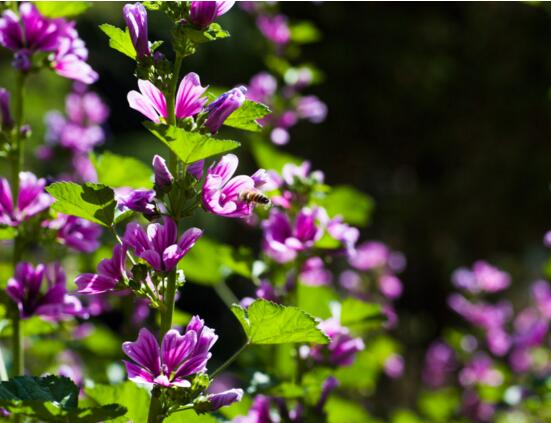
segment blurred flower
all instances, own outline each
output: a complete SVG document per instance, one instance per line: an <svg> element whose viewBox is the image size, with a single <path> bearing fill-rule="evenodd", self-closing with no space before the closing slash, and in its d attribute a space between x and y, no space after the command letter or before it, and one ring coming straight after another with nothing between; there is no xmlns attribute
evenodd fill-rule
<svg viewBox="0 0 551 423"><path fill-rule="evenodd" d="M366 271L384 267L387 265L390 254L390 249L383 243L376 241L369 241L357 246L354 254L348 260L351 266L359 270Z"/></svg>
<svg viewBox="0 0 551 423"><path fill-rule="evenodd" d="M228 117L236 110L242 106L245 100L245 95L247 91L246 87L240 86L224 93L206 107L207 117L205 124L212 134L216 133Z"/></svg>
<svg viewBox="0 0 551 423"><path fill-rule="evenodd" d="M502 290L508 287L511 281L510 275L484 261L476 261L472 267L472 271L465 268L460 268L455 271L452 276L452 282L457 288L464 289L472 293L485 292L494 293Z"/></svg>
<svg viewBox="0 0 551 423"><path fill-rule="evenodd" d="M138 223L134 222L129 223L126 229L123 239L123 244L134 250L135 254L150 264L152 268L159 272L169 272L174 270L179 261L185 256L202 234L201 230L197 228L190 228L178 239L177 227L174 221L169 217L164 217L164 224L157 223L149 224L146 232Z"/></svg>
<svg viewBox="0 0 551 423"><path fill-rule="evenodd" d="M305 96L300 99L297 105L297 112L300 118L306 119L313 123L320 123L324 121L327 115L327 106L316 96L311 95L309 96Z"/></svg>
<svg viewBox="0 0 551 423"><path fill-rule="evenodd" d="M321 322L318 326L330 339L330 343L327 346L315 345L310 349L310 354L313 359L319 362L323 362L327 360L334 366L348 366L353 364L357 353L365 348L364 341L360 338L353 338L350 334L348 328L342 326L337 318L333 317ZM329 356L326 358L326 353Z"/></svg>
<svg viewBox="0 0 551 423"><path fill-rule="evenodd" d="M65 274L59 263L48 266L39 263L35 268L31 263L21 262L16 266L15 275L8 282L5 293L17 304L22 320L36 315L48 320L60 320L72 316L83 315L83 309L79 300L75 297L67 294Z"/></svg>
<svg viewBox="0 0 551 423"><path fill-rule="evenodd" d="M532 296L535 302L540 313L547 319L551 319L551 288L548 282L543 280L541 280L534 283L531 288Z"/></svg>
<svg viewBox="0 0 551 423"><path fill-rule="evenodd" d="M234 5L235 1L191 1L189 19L192 23L200 28L205 28L215 21L215 19L229 11Z"/></svg>
<svg viewBox="0 0 551 423"><path fill-rule="evenodd" d="M246 96L251 100L263 103L269 103L272 95L276 92L277 88L277 81L275 77L270 74L266 72L261 72L252 77L247 88Z"/></svg>
<svg viewBox="0 0 551 423"><path fill-rule="evenodd" d="M48 229L57 231L57 240L61 243L80 252L90 253L96 250L100 245L99 241L102 231L100 226L87 220L74 216L67 215L59 213L56 219L43 223Z"/></svg>
<svg viewBox="0 0 551 423"><path fill-rule="evenodd" d="M288 163L283 166L281 174L283 180L287 185L292 186L297 183L304 183L310 180L314 181L318 183L323 183L324 179L324 173L318 170L316 171L311 171L311 165L309 161L305 161L299 165L296 165L292 163Z"/></svg>
<svg viewBox="0 0 551 423"><path fill-rule="evenodd" d="M291 223L287 215L279 210L272 210L268 219L263 222L264 239L263 246L265 253L273 259L281 263L284 263L295 259L297 253L313 246L314 242L321 238L323 230L316 222L318 214L318 209L303 208L298 214L295 219L294 224Z"/></svg>
<svg viewBox="0 0 551 423"><path fill-rule="evenodd" d="M123 8L123 16L129 31L132 43L136 51L137 57L139 59L150 55L151 53L149 46L148 35L148 31L147 12L144 6L140 3L136 3L134 4L126 4Z"/></svg>
<svg viewBox="0 0 551 423"><path fill-rule="evenodd" d="M134 362L124 361L128 374L129 379L135 382L154 384L166 387L174 386L183 387L191 387L191 383L187 378L195 374L203 373L207 370L206 365L211 356L210 349L218 338L213 329L206 327L203 321L198 316L194 316L188 325L184 335L180 335L177 330L170 330L164 336L160 347L155 337L145 327L140 330L138 338L135 342L124 342L123 351Z"/></svg>
<svg viewBox="0 0 551 423"><path fill-rule="evenodd" d="M391 378L395 379L401 377L404 371L404 366L405 366L403 357L397 354L391 354L385 361L383 367L386 375Z"/></svg>
<svg viewBox="0 0 551 423"><path fill-rule="evenodd" d="M309 257L304 263L301 269L299 277L300 281L306 285L315 286L330 285L332 278L332 273L325 266L323 260L319 257Z"/></svg>
<svg viewBox="0 0 551 423"><path fill-rule="evenodd" d="M29 172L21 172L19 175L19 191L16 205L14 205L11 189L7 179L0 177L0 224L14 227L45 210L54 202L53 198L43 191L46 183L45 179L39 179L33 174Z"/></svg>
<svg viewBox="0 0 551 423"><path fill-rule="evenodd" d="M381 293L386 297L390 299L396 299L400 297L402 293L402 283L399 278L394 275L388 274L384 274L379 277L378 282L378 286Z"/></svg>
<svg viewBox="0 0 551 423"><path fill-rule="evenodd" d="M456 365L455 354L452 348L447 344L441 341L434 341L429 347L425 356L425 365L423 371L423 379L424 383L433 388L438 388L444 385L449 375L454 369Z"/></svg>
<svg viewBox="0 0 551 423"><path fill-rule="evenodd" d="M202 192L202 200L205 210L214 214L227 217L235 217L240 218L250 216L256 204L243 198L243 194L249 192L256 191L256 185L255 181L252 177L245 175L239 175L232 178L237 168L239 162L237 156L230 154L225 154L217 163L213 163L207 170L206 177Z"/></svg>
<svg viewBox="0 0 551 423"><path fill-rule="evenodd" d="M98 264L97 268L98 274L87 273L79 275L75 280L79 293L84 294L98 294L114 290L117 284L121 281L127 278L125 269L126 247L118 244L114 247L112 259L104 259Z"/></svg>
<svg viewBox="0 0 551 423"><path fill-rule="evenodd" d="M270 409L270 398L261 394L254 397L253 403L248 412L247 416L239 416L234 419L232 423L277 423L277 420L273 420L271 416Z"/></svg>
<svg viewBox="0 0 551 423"><path fill-rule="evenodd" d="M491 359L487 356L483 354L478 354L462 369L459 375L459 381L464 386L468 386L476 384L481 384L491 386L500 386L503 382L503 374L495 368Z"/></svg>
<svg viewBox="0 0 551 423"><path fill-rule="evenodd" d="M278 45L285 45L291 40L291 33L287 19L284 15L268 16L262 15L258 17L256 22L259 29L267 39Z"/></svg>
<svg viewBox="0 0 551 423"><path fill-rule="evenodd" d="M322 387L322 392L318 401L316 405L316 410L321 411L325 405L330 394L338 387L340 383L339 383L338 379L333 376L329 376L324 380Z"/></svg>

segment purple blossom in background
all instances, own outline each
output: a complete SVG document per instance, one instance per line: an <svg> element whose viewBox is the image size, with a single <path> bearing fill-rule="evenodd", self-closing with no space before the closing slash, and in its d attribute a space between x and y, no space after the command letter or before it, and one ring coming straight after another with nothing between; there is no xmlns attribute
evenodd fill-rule
<svg viewBox="0 0 551 423"><path fill-rule="evenodd" d="M359 270L366 271L383 268L387 265L390 255L390 249L383 243L375 241L368 241L370 242L365 242L356 247L355 253L348 260L351 266Z"/></svg>
<svg viewBox="0 0 551 423"><path fill-rule="evenodd" d="M67 294L65 275L61 266L57 263L50 266L39 264L35 267L31 264L26 262L22 262L17 265L14 277L9 280L6 289L6 293L17 305L21 318L25 319L34 316L40 316L45 319L52 320L60 320L72 316L83 316L84 312L80 301L75 297Z"/></svg>
<svg viewBox="0 0 551 423"><path fill-rule="evenodd" d="M545 233L543 241L544 246L548 247L549 249L551 246L551 231L549 231Z"/></svg>
<svg viewBox="0 0 551 423"><path fill-rule="evenodd" d="M355 245L359 238L360 234L359 229L354 227L347 224L341 216L337 216L327 222L326 226L327 232L335 239L341 242L345 248L349 256L355 255Z"/></svg>
<svg viewBox="0 0 551 423"><path fill-rule="evenodd" d="M77 32L71 27L68 36L60 39L59 47L52 63L53 70L60 76L87 84L91 84L97 81L98 75L86 61L88 58L88 52L84 45L84 42L79 38Z"/></svg>
<svg viewBox="0 0 551 423"><path fill-rule="evenodd" d="M0 177L0 224L14 227L43 211L49 208L54 200L44 190L46 182L44 179L39 179L33 174L29 172L21 172L19 175L20 187L16 205L13 201L11 189L7 179Z"/></svg>
<svg viewBox="0 0 551 423"><path fill-rule="evenodd" d="M403 374L405 365L403 357L397 354L391 354L385 361L383 366L385 374L389 377L393 379L400 378Z"/></svg>
<svg viewBox="0 0 551 423"><path fill-rule="evenodd" d="M258 16L256 23L261 32L267 39L280 46L287 44L291 38L291 33L286 16L282 15L268 16Z"/></svg>
<svg viewBox="0 0 551 423"><path fill-rule="evenodd" d="M332 273L325 266L323 260L319 257L311 257L306 260L303 265L299 277L300 281L306 285L315 286L329 285L332 280Z"/></svg>
<svg viewBox="0 0 551 423"><path fill-rule="evenodd" d="M483 302L476 303L472 303L460 294L453 294L449 297L448 302L450 308L459 314L468 321L478 327L488 330L502 328L511 316L512 312L511 305L507 302L504 301L498 304L494 305Z"/></svg>
<svg viewBox="0 0 551 423"><path fill-rule="evenodd" d="M229 11L235 3L235 1L191 1L189 16L189 20L195 25L200 28L205 28L215 21L215 19Z"/></svg>
<svg viewBox="0 0 551 423"><path fill-rule="evenodd" d="M150 331L142 327L139 333L138 339L134 342L124 342L122 351L134 362L124 361L128 374L129 379L135 382L154 384L166 387L174 386L183 387L190 387L192 383L186 378L199 373L203 373L207 370L206 365L211 356L210 349L218 338L213 330L204 325L204 321L195 315L188 324L185 334L181 335L174 329L167 332L164 336L160 348L156 339Z"/></svg>
<svg viewBox="0 0 551 423"><path fill-rule="evenodd" d="M132 42L137 54L137 58L142 58L151 54L150 47L149 49L148 33L147 12L144 6L140 3L136 3L132 4L126 4L123 8L123 16L129 31Z"/></svg>
<svg viewBox="0 0 551 423"><path fill-rule="evenodd" d="M277 145L286 145L290 140L290 136L289 132L285 129L283 128L277 127L272 130L270 134L270 138L273 143Z"/></svg>
<svg viewBox="0 0 551 423"><path fill-rule="evenodd" d="M125 269L126 247L118 244L114 247L112 259L104 259L97 265L97 274L86 273L78 276L75 280L79 293L84 294L98 294L114 290L117 284L121 281L127 278Z"/></svg>
<svg viewBox="0 0 551 423"><path fill-rule="evenodd" d="M425 356L425 365L423 371L423 379L424 383L433 388L439 388L445 384L449 376L454 370L456 366L455 352L453 350L449 345L441 341L434 341L429 347Z"/></svg>
<svg viewBox="0 0 551 423"><path fill-rule="evenodd" d="M82 387L84 384L84 377L82 369L84 368L84 364L78 355L73 352L69 350L61 352L59 360L62 364L59 365L57 373L70 379L78 386Z"/></svg>
<svg viewBox="0 0 551 423"><path fill-rule="evenodd" d="M478 354L462 369L459 375L459 381L464 386L468 386L476 384L481 384L491 386L500 386L503 382L503 374L495 368L492 360L487 356L483 354Z"/></svg>
<svg viewBox="0 0 551 423"><path fill-rule="evenodd" d="M386 297L393 300L399 298L403 292L402 283L399 278L394 275L390 274L384 274L379 277L378 282L378 286L381 293Z"/></svg>
<svg viewBox="0 0 551 423"><path fill-rule="evenodd" d="M313 123L320 123L324 121L327 115L327 106L316 96L311 95L309 96L305 96L300 99L297 105L297 112L300 118L308 120Z"/></svg>
<svg viewBox="0 0 551 423"><path fill-rule="evenodd" d="M190 228L178 239L177 227L175 222L169 217L164 217L164 224L156 223L148 225L146 232L137 222L131 222L127 227L123 239L124 244L133 249L136 255L150 264L152 268L159 272L169 272L175 269L179 261L185 256L202 234L201 230L197 228Z"/></svg>
<svg viewBox="0 0 551 423"><path fill-rule="evenodd" d="M543 280L541 280L536 282L532 285L531 292L534 300L540 313L547 319L551 319L551 288L548 282Z"/></svg>
<svg viewBox="0 0 551 423"><path fill-rule="evenodd" d="M492 404L484 402L476 392L471 390L466 390L463 395L461 407L462 408L461 412L465 417L470 418L477 422L490 422L496 410L496 406Z"/></svg>
<svg viewBox="0 0 551 423"><path fill-rule="evenodd" d="M361 276L356 272L352 270L346 270L340 274L339 280L339 284L344 288L349 291L354 292L358 292L361 290L362 282Z"/></svg>
<svg viewBox="0 0 551 423"><path fill-rule="evenodd" d="M268 300L276 303L280 303L281 301L275 290L274 286L269 282L265 280L261 280L258 287L255 293L257 298ZM249 297L244 297L240 302L241 305L246 308L256 299Z"/></svg>
<svg viewBox="0 0 551 423"><path fill-rule="evenodd" d="M474 263L471 271L465 268L457 269L452 276L452 282L457 288L464 289L472 293L485 292L493 293L498 292L508 287L511 281L510 275L484 261L478 261Z"/></svg>
<svg viewBox="0 0 551 423"><path fill-rule="evenodd" d="M515 332L513 336L513 342L516 348L520 348L524 349L536 347L544 344L549 328L549 321L542 319L537 310L531 308L527 308L516 316L514 323Z"/></svg>
<svg viewBox="0 0 551 423"><path fill-rule="evenodd" d="M247 88L247 98L254 101L264 103L269 103L272 97L275 93L277 89L277 82L276 78L272 75L266 72L261 72L252 77Z"/></svg>
<svg viewBox="0 0 551 423"><path fill-rule="evenodd" d="M247 87L240 86L224 93L206 107L206 111L208 115L204 125L209 129L211 133L215 134L231 114L236 110L242 106L246 98L245 95L247 91Z"/></svg>
<svg viewBox="0 0 551 423"><path fill-rule="evenodd" d="M266 396L262 395L255 395L253 403L248 412L247 416L240 416L236 417L233 421L235 423L274 423L278 422L272 419L270 411L270 398Z"/></svg>
<svg viewBox="0 0 551 423"><path fill-rule="evenodd" d="M173 184L174 178L168 168L164 159L158 155L154 155L152 163L154 171L154 185L157 190L162 191L168 188Z"/></svg>
<svg viewBox="0 0 551 423"><path fill-rule="evenodd" d="M319 171L311 171L311 164L308 160L299 165L296 165L292 163L287 163L283 168L281 174L283 180L287 185L291 186L298 182L301 183L306 181L310 179L318 183L324 183L324 176L323 172Z"/></svg>
<svg viewBox="0 0 551 423"><path fill-rule="evenodd" d="M204 209L209 212L220 216L241 218L250 216L254 208L254 203L242 198L243 193L256 190L256 184L254 179L250 176L244 175L233 176L237 169L239 160L236 155L230 154L222 156L218 163L214 163L208 168L202 192L202 200Z"/></svg>
<svg viewBox="0 0 551 423"><path fill-rule="evenodd" d="M57 218L51 221L45 222L44 226L49 229L57 231L56 239L62 244L81 252L90 253L98 249L100 245L99 238L101 236L102 230L100 226L96 224L81 218L59 213Z"/></svg>
<svg viewBox="0 0 551 423"><path fill-rule="evenodd" d="M276 209L272 210L268 219L263 222L264 239L263 243L263 247L266 254L278 262L283 263L294 260L299 252L312 247L315 241L319 240L323 233L323 229L317 225L317 220L319 209L304 208L298 213L293 225L286 214Z"/></svg>
<svg viewBox="0 0 551 423"><path fill-rule="evenodd" d="M365 346L362 338L353 338L350 334L348 328L342 326L337 318L333 317L321 322L318 326L323 332L329 336L330 340L330 344L326 346L316 345L312 346L310 350L310 354L313 359L319 362L324 362L328 360L333 366L348 366L353 364L357 353L363 350Z"/></svg>

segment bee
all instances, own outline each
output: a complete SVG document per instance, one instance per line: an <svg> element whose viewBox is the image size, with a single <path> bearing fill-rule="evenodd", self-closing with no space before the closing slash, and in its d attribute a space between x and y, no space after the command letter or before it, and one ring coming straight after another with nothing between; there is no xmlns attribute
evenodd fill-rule
<svg viewBox="0 0 551 423"><path fill-rule="evenodd" d="M247 190L240 192L239 197L240 200L245 202L250 203L260 204L266 206L270 206L271 202L269 198L260 192L256 190Z"/></svg>

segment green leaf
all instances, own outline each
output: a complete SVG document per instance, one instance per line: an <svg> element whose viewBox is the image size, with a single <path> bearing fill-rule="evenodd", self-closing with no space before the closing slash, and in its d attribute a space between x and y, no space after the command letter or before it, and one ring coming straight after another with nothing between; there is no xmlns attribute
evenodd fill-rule
<svg viewBox="0 0 551 423"><path fill-rule="evenodd" d="M421 418L417 417L414 413L408 410L397 410L393 415L392 419L392 423L424 423L424 422Z"/></svg>
<svg viewBox="0 0 551 423"><path fill-rule="evenodd" d="M40 1L35 3L35 5L43 16L50 18L73 17L83 13L91 6L90 2L84 1Z"/></svg>
<svg viewBox="0 0 551 423"><path fill-rule="evenodd" d="M348 297L341 303L341 325L348 326L364 323L382 323L387 321L380 304L365 302L352 297Z"/></svg>
<svg viewBox="0 0 551 423"><path fill-rule="evenodd" d="M346 222L354 225L365 226L368 222L374 207L373 200L367 195L350 186L344 185L333 187L329 193L324 199L317 201L317 203L325 208L330 217L341 215Z"/></svg>
<svg viewBox="0 0 551 423"><path fill-rule="evenodd" d="M15 414L20 414L47 422L76 422L80 423L105 421L126 414L126 409L116 404L111 404L97 407L78 409L78 402L79 388L67 377L49 375L44 377L18 376L7 381L0 383L0 406Z"/></svg>
<svg viewBox="0 0 551 423"><path fill-rule="evenodd" d="M0 227L0 240L9 240L14 238L17 234L17 229L12 227Z"/></svg>
<svg viewBox="0 0 551 423"><path fill-rule="evenodd" d="M45 335L56 331L59 327L57 323L51 321L47 321L37 316L35 316L28 319L22 320L22 325L23 331L26 336L30 336ZM7 337L12 335L12 330L11 319L2 319L0 322L0 337Z"/></svg>
<svg viewBox="0 0 551 423"><path fill-rule="evenodd" d="M135 60L137 56L136 52L131 40L129 32L126 27L124 31L121 29L112 25L104 23L98 27L109 37L109 46L114 49L118 51Z"/></svg>
<svg viewBox="0 0 551 423"><path fill-rule="evenodd" d="M318 323L314 317L308 313L296 307L288 307L261 299L255 301L246 309L238 305L234 304L231 309L240 322L251 344L270 344L293 343L312 343L325 344L329 342L329 338L321 330L317 328Z"/></svg>
<svg viewBox="0 0 551 423"><path fill-rule="evenodd" d="M338 299L337 295L332 288L325 286L311 286L301 283L299 283L297 287L297 306L301 309L307 312L324 319L329 318L331 314L329 306L330 302Z"/></svg>
<svg viewBox="0 0 551 423"><path fill-rule="evenodd" d="M198 44L216 40L226 38L230 36L229 32L225 31L220 25L216 23L212 23L209 27L203 30L195 29L190 26L186 26L182 29L186 35L193 43Z"/></svg>
<svg viewBox="0 0 551 423"><path fill-rule="evenodd" d="M92 161L98 175L99 182L108 186L115 187L129 187L134 189L145 188L150 188L152 185L152 172L151 168L141 161L132 157L121 156L110 152L106 152L100 156L92 157Z"/></svg>
<svg viewBox="0 0 551 423"><path fill-rule="evenodd" d="M239 129L255 132L261 131L262 125L256 121L272 113L271 110L264 104L256 102L250 100L246 100L241 107L236 110L225 120L224 125Z"/></svg>
<svg viewBox="0 0 551 423"><path fill-rule="evenodd" d="M150 122L145 122L144 125L148 130L166 145L186 164L192 163L209 157L230 151L240 146L238 141L217 139L213 137L193 132L188 132L181 128Z"/></svg>
<svg viewBox="0 0 551 423"><path fill-rule="evenodd" d="M440 423L449 422L450 418L454 415L460 404L460 399L457 391L452 388L445 388L435 391L428 391L422 392L419 398L418 403L419 408L424 415L432 420L432 421Z"/></svg>
<svg viewBox="0 0 551 423"><path fill-rule="evenodd" d="M127 381L117 385L97 385L85 388L86 395L100 405L116 402L126 407L127 411L124 416L112 421L118 423L124 423L129 421L136 422L146 422L148 414L148 405L150 400L150 396L146 390L138 386L133 382Z"/></svg>
<svg viewBox="0 0 551 423"><path fill-rule="evenodd" d="M220 423L225 420L220 420L211 415L207 414L203 414L199 415L192 410L187 410L185 411L177 412L164 419L162 423Z"/></svg>
<svg viewBox="0 0 551 423"><path fill-rule="evenodd" d="M327 402L325 408L327 415L327 423L371 423L380 422L380 421L370 416L367 411L358 403L334 396L332 396Z"/></svg>
<svg viewBox="0 0 551 423"><path fill-rule="evenodd" d="M308 21L304 21L292 24L290 29L291 31L291 39L295 42L301 44L311 43L319 41L321 37L321 32L316 28L314 24Z"/></svg>
<svg viewBox="0 0 551 423"><path fill-rule="evenodd" d="M56 211L66 214L80 217L107 227L110 227L113 222L114 214L116 203L114 197L114 193L112 189L102 184L86 183L81 185L71 182L57 182L46 187L46 191L53 196L56 200L52 207Z"/></svg>
<svg viewBox="0 0 551 423"><path fill-rule="evenodd" d="M269 170L274 170L278 172L282 170L284 165L288 163L301 164L304 160L276 149L265 141L257 140L250 144L252 149L253 154L259 167Z"/></svg>

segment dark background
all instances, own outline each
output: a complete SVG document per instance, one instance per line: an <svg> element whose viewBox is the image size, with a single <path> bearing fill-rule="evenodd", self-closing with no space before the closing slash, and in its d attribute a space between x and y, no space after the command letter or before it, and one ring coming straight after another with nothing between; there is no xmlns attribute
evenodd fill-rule
<svg viewBox="0 0 551 423"><path fill-rule="evenodd" d="M540 276L545 255L541 242L544 232L551 227L550 163L551 137L549 88L551 79L551 16L543 7L519 3L410 3L406 4L328 2L320 3L282 3L282 10L293 19L310 19L323 31L321 42L303 47L302 61L315 63L325 74L325 82L308 90L328 103L328 119L320 125L302 123L292 130L292 142L284 149L312 161L314 168L324 170L328 184L352 184L374 197L377 206L371 224L363 233L363 239L380 239L405 253L409 264L403 276L405 295L398 303L401 319L398 335L404 344L410 377L416 377L425 345L447 325L460 322L446 307L446 297L450 290L449 276L453 269L483 257L511 272L515 279L509 295L520 305L526 297L528 283ZM79 21L79 29L91 52L90 62L102 77L94 88L107 100L113 112L109 125L109 140L104 147L120 153L138 155L148 161L158 145L140 127L141 116L127 107L126 93L135 87L132 62L107 47L106 38L96 27L105 21L122 27L121 3L95 4ZM184 72L197 71L204 82L230 86L247 82L253 74L265 68L262 61L263 42L251 18L237 7L219 21L233 33L231 38L204 47L184 65ZM62 108L65 82L57 82L46 86L35 82L40 106ZM193 288L188 298L182 301L193 310L212 305L212 294L207 289ZM222 235L228 242L242 242L242 228L231 223ZM150 39L167 39L162 19L152 18ZM394 389L403 389L406 400L414 399L415 384L395 384ZM254 240L254 235L245 235L246 241Z"/></svg>

